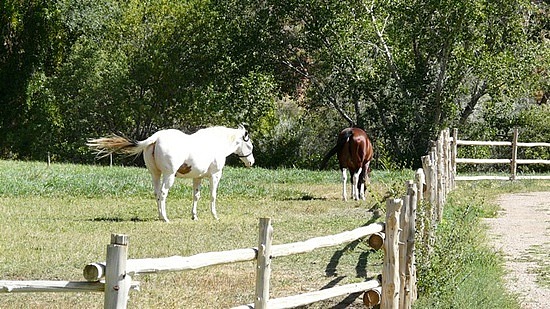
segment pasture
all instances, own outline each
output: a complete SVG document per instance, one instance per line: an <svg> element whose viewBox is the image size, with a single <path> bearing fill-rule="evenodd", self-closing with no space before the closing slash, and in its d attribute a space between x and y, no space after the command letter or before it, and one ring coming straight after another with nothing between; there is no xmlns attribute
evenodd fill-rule
<svg viewBox="0 0 550 309"><path fill-rule="evenodd" d="M253 247L257 245L258 217L272 217L274 229L274 244L299 241L314 237L337 233L377 221L370 209L384 206L386 196L400 196L404 181L412 178L413 171L373 171L366 201L341 201L341 174L337 171L309 171L293 169L268 170L259 168L226 167L218 191L218 221L213 219L209 210L207 181L203 187L198 209L198 221L191 221L191 180L178 179L167 197L167 210L171 223L159 222L150 176L145 168L92 166L53 164L49 168L43 162L0 161L0 266L3 280L83 280L82 269L87 263L103 261L111 232L130 235L129 258L165 257L175 255L186 256L204 252ZM251 302L254 291L254 262L248 262L179 273L138 276L133 279L141 282L141 291L130 293L129 308L225 308ZM313 253L280 258L274 262L272 277L272 297L284 296L335 285L362 281L380 272L381 253L372 252L365 243L353 243L346 246L323 249ZM103 293L35 294L0 295L0 308L103 308ZM311 307L318 308L336 305L342 298Z"/></svg>

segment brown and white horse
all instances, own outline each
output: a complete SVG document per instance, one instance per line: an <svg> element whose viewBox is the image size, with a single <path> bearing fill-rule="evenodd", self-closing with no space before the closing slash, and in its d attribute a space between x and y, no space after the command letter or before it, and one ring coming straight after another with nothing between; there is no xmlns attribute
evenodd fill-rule
<svg viewBox="0 0 550 309"><path fill-rule="evenodd" d="M347 169L350 173L352 178L352 195L353 199L357 200L361 199L365 200L365 186L368 182L368 178L370 173L370 162L373 157L373 146L366 132L359 128L354 127L348 128L341 131L338 136L337 143L325 156L321 164L321 168L325 167L329 159L335 154L337 154L340 168L342 172L343 187L342 192L343 200L347 200L347 192L346 188L347 178Z"/></svg>
<svg viewBox="0 0 550 309"><path fill-rule="evenodd" d="M218 220L216 206L217 188L222 175L222 171L228 155L235 153L248 168L254 164L253 145L247 130L242 125L236 129L221 127L213 127L202 129L193 134L189 135L177 130L172 129L159 131L143 141L133 141L126 138L114 135L96 139L89 140L87 145L96 151L100 157L108 155L115 152L136 155L143 153L145 163L151 175L157 202L159 218L168 222L166 211L166 200L169 190L172 186L176 177L193 178L193 199L192 216L193 220L197 220L197 204L200 197L201 179L210 178L211 210L213 217Z"/></svg>

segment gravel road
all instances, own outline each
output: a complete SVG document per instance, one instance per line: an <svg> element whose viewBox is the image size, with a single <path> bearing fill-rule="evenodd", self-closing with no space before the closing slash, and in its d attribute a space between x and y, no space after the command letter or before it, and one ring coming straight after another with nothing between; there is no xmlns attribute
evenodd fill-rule
<svg viewBox="0 0 550 309"><path fill-rule="evenodd" d="M508 273L506 277L507 286L510 291L518 294L523 309L550 309L550 288L542 286L537 283L537 274L541 264L550 265L550 192L533 192L535 193L508 194L500 196L497 201L502 209L496 218L485 219L490 228L489 233L492 243L496 250L502 251L505 257ZM545 277L544 282L550 282L550 278Z"/></svg>

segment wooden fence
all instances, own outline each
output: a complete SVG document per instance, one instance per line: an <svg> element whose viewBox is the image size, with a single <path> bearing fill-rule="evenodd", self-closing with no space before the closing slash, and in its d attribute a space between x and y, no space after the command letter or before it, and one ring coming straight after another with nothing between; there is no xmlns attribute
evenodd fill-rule
<svg viewBox="0 0 550 309"><path fill-rule="evenodd" d="M414 206L408 207L416 202L416 184L410 184L410 194L404 199L388 199L387 223L376 223L338 234L314 238L300 242L272 246L274 231L270 218L260 218L259 229L259 247L218 252L203 253L187 257L176 256L165 258L143 259L126 259L128 244L126 235L113 235L107 251L107 261L87 265L84 269L84 277L91 282L105 281L105 308L126 308L128 293L132 285L131 277L135 275L191 270L216 265L256 260L256 282L254 303L238 306L233 308L291 308L305 305L335 297L364 291L363 303L369 308L381 303L382 308L410 308L413 299L416 295L414 267ZM271 267L274 258L309 252L317 249L339 245L367 237L370 245L376 249L384 248L385 252L382 279L378 278L363 282L345 285L308 293L273 299L269 298Z"/></svg>
<svg viewBox="0 0 550 309"><path fill-rule="evenodd" d="M433 142L430 150L427 155L422 157L422 168L417 170L415 177L418 186L422 186L422 190L418 190L424 195L419 197L418 210L418 219L416 223L418 240L424 249L423 259L421 263L429 264L435 241L435 232L443 216L443 209L447 199L447 195L455 188L456 171L453 159L453 154L456 150L451 142L450 134L448 129L440 131L437 141Z"/></svg>
<svg viewBox="0 0 550 309"><path fill-rule="evenodd" d="M447 194L455 187L456 159L452 154L456 152L456 144L450 143L449 130L443 130L427 157L422 157L423 168L416 171L415 180L411 180L406 183L406 193L399 199L390 198L386 202L386 222L373 224L338 234L314 238L301 242L277 245L272 245L274 230L269 218L260 218L258 247L218 252L208 252L186 257L177 256L149 259L128 259L128 236L113 234L107 249L106 262L92 263L85 266L83 273L85 282L54 281L0 281L0 292L82 292L87 291L104 292L104 308L127 308L129 290L139 290L139 283L132 280L135 275L191 270L216 265L256 260L256 281L254 302L234 308L291 308L353 293L364 292L363 301L366 307L371 308L379 304L382 309L409 309L417 297L415 257L415 244L418 240L422 246L431 247L434 241L434 232L437 225L441 220L443 208ZM364 282L345 285L308 293L274 299L270 299L269 293L272 258L309 252L321 248L334 246L368 237L368 244L375 249L384 248L384 259L381 277ZM419 235L421 239L415 239L415 235ZM417 208L420 213L417 221Z"/></svg>
<svg viewBox="0 0 550 309"><path fill-rule="evenodd" d="M0 281L0 292L104 292L104 308L127 308L129 290L139 290L139 283L132 280L134 275L193 270L210 266L256 260L256 282L254 302L234 308L291 308L353 293L364 292L363 301L366 307L371 308L380 304L382 308L411 308L413 302L416 298L416 275L414 251L415 239L415 219L418 196L424 194L416 188L422 188L422 180L419 186L410 180L407 184L407 193L400 199L387 199L386 223L376 223L338 234L313 238L305 241L278 245L272 245L273 227L269 218L259 219L259 247L218 252L208 252L186 257L178 256L163 258L141 259L128 259L128 236L115 234L111 235L111 242L107 247L106 262L92 263L85 266L83 272L86 281L79 282L61 281ZM363 282L339 286L308 293L274 299L269 298L271 266L274 258L309 252L318 249L346 243L364 238L375 250L383 248L385 252L382 273L380 277Z"/></svg>
<svg viewBox="0 0 550 309"><path fill-rule="evenodd" d="M518 139L519 133L516 127L513 134L512 141L480 141L458 140L458 130L454 128L452 139L446 141L446 143L451 143L453 168L455 175L456 175L456 164L504 164L509 165L510 176L455 176L455 180L505 180L528 179L550 179L550 176L539 175L527 176L517 176L517 166L521 164L550 164L550 160L544 159L518 159L518 147L550 147L550 143L546 142L519 142ZM457 145L470 146L504 146L511 147L511 158L486 159L457 158Z"/></svg>
<svg viewBox="0 0 550 309"><path fill-rule="evenodd" d="M363 238L368 236L375 235L371 241L376 246L379 242L378 238L384 231L385 224L377 223L338 234L314 238L301 242L278 245L271 245L273 237L273 229L270 218L261 218L259 226L259 246L255 248L241 249L219 252L209 252L186 257L176 256L165 258L141 259L127 259L128 251L128 236L115 234L111 235L111 242L107 247L106 262L94 263L85 266L83 274L87 281L83 282L51 281L0 281L0 292L104 292L104 308L126 308L130 289L138 289L140 284L131 280L134 275L192 270L210 266L255 260L257 261L256 282L256 290L254 303L234 308L290 308L307 304L338 296L365 291L370 291L368 300L375 300L377 294L379 302L380 280L375 279L364 282L346 285L310 293L275 299L269 299L269 282L272 259L278 257L308 252L321 248L333 246ZM391 229L396 231L400 228L395 226ZM393 249L389 253L396 253ZM384 269L391 270L391 266ZM386 239L392 239L389 235Z"/></svg>

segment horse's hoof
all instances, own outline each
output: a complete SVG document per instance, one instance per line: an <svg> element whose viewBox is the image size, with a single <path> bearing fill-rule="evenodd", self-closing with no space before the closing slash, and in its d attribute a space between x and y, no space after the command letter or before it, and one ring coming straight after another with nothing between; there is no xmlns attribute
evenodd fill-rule
<svg viewBox="0 0 550 309"><path fill-rule="evenodd" d="M194 221L198 221L198 217L197 216L193 216L192 219Z"/></svg>

